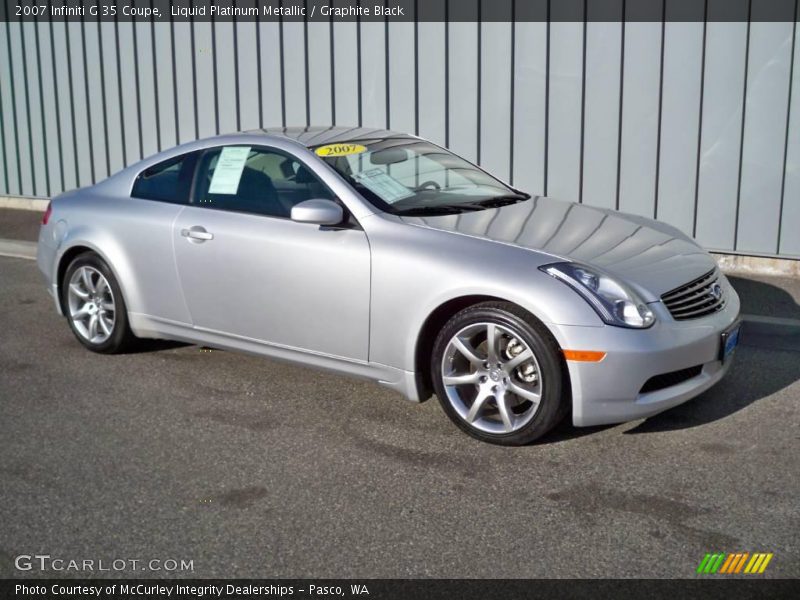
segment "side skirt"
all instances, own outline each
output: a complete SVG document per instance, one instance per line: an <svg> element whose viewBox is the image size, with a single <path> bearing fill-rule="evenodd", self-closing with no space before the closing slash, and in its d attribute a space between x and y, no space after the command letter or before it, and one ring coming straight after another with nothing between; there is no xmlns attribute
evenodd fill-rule
<svg viewBox="0 0 800 600"><path fill-rule="evenodd" d="M398 392L411 401L421 402L416 383L416 373L377 363L354 360L261 341L241 336L236 336L138 313L128 312L130 327L136 336L142 338L167 339L194 344L200 344L220 349L241 352L303 365L376 382Z"/></svg>

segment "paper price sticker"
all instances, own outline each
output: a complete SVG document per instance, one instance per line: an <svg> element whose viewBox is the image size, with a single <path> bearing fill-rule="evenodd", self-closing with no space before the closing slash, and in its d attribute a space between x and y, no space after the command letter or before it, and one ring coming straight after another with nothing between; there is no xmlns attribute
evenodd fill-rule
<svg viewBox="0 0 800 600"><path fill-rule="evenodd" d="M246 161L249 155L251 147L224 147L218 159L208 190L208 194L217 194L236 195Z"/></svg>
<svg viewBox="0 0 800 600"><path fill-rule="evenodd" d="M345 143L323 145L315 149L315 153L319 156L324 158L329 157L336 157L352 155L363 153L368 149L364 146L359 144Z"/></svg>
<svg viewBox="0 0 800 600"><path fill-rule="evenodd" d="M378 168L359 173L356 177L357 180L385 201L391 204L405 198L407 198L413 195L413 191L408 188L385 172Z"/></svg>

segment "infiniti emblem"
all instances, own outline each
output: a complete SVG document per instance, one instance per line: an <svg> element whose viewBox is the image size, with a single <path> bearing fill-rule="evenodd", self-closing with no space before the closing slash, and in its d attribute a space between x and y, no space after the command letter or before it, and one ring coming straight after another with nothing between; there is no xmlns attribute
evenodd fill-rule
<svg viewBox="0 0 800 600"><path fill-rule="evenodd" d="M715 283L711 288L710 293L713 298L717 300L721 298L722 294L722 290L721 286L717 283Z"/></svg>

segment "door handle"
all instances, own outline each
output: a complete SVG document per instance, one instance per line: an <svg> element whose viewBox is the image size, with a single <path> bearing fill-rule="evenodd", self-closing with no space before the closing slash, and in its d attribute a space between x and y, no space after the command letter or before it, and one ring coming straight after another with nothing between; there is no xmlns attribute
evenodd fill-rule
<svg viewBox="0 0 800 600"><path fill-rule="evenodd" d="M215 239L212 233L206 231L203 227L198 226L194 226L187 229L181 229L181 235L192 240L201 241L205 241Z"/></svg>

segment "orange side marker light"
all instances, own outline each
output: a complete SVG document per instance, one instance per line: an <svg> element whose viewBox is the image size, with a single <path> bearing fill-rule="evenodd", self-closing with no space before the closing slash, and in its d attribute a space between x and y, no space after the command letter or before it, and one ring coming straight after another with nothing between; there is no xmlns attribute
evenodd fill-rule
<svg viewBox="0 0 800 600"><path fill-rule="evenodd" d="M606 357L606 353L601 351L579 350L563 350L562 352L566 360L585 362L600 362Z"/></svg>

